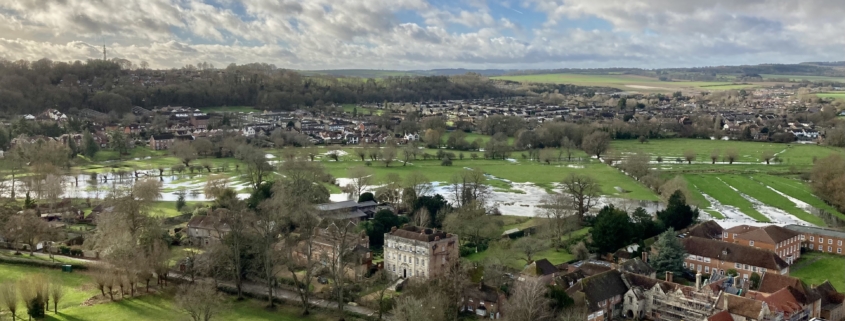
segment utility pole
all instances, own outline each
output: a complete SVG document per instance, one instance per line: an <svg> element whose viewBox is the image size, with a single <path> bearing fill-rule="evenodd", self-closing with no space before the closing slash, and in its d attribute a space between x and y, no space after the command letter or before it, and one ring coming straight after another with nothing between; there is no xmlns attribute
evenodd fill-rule
<svg viewBox="0 0 845 321"><path fill-rule="evenodd" d="M107 60L106 51L106 46L104 41L103 44L103 60L105 61Z"/></svg>

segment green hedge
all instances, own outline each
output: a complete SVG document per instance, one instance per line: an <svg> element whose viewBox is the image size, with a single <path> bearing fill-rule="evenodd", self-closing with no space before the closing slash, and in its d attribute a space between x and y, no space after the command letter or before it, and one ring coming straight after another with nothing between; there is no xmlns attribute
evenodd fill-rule
<svg viewBox="0 0 845 321"><path fill-rule="evenodd" d="M0 263L12 264L39 267L61 269L62 265L68 264L67 263L55 262L51 262L35 260L22 257L16 257L0 256ZM73 263L69 265L72 265L73 269L82 270L87 270L88 268L86 265L78 263Z"/></svg>

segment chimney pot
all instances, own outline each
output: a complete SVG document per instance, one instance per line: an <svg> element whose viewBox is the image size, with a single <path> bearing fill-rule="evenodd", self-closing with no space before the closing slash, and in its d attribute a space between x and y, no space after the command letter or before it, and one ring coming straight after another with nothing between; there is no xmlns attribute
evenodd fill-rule
<svg viewBox="0 0 845 321"><path fill-rule="evenodd" d="M644 251L642 253L642 260L644 263L648 263L648 252Z"/></svg>
<svg viewBox="0 0 845 321"><path fill-rule="evenodd" d="M392 227L391 228L391 233L396 231L398 229L396 228L398 227L394 226Z"/></svg>

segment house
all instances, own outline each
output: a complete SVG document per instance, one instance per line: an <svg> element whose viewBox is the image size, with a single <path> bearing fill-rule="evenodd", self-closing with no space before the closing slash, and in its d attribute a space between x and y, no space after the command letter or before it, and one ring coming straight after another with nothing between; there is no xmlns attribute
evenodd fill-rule
<svg viewBox="0 0 845 321"><path fill-rule="evenodd" d="M822 303L821 297L818 292L812 287L805 284L800 280L794 277L783 275L773 274L767 273L762 276L757 292L762 293L767 297L785 289L789 289L790 294L801 307L801 309L806 310L809 317L819 317L821 313ZM786 300L786 294L780 294L780 301ZM795 313L799 313L798 310L794 310ZM766 304L772 304L771 302Z"/></svg>
<svg viewBox="0 0 845 321"><path fill-rule="evenodd" d="M621 271L633 274L641 275L653 278L657 277L656 276L656 270L653 268L643 260L639 258L635 258L620 264L618 268ZM643 256L646 257L647 256L647 252L643 252Z"/></svg>
<svg viewBox="0 0 845 321"><path fill-rule="evenodd" d="M390 273L399 278L419 277L425 279L433 276L442 275L451 263L459 259L458 236L433 229L411 226L406 226L401 228L393 227L389 233L385 233L384 260L384 268Z"/></svg>
<svg viewBox="0 0 845 321"><path fill-rule="evenodd" d="M172 145L175 140L175 135L168 133L164 133L162 134L157 134L151 135L149 142L149 148L155 150L166 150Z"/></svg>
<svg viewBox="0 0 845 321"><path fill-rule="evenodd" d="M198 130L203 130L207 129L208 124L209 120L209 116L207 115L199 115L191 114L190 118L190 122L193 127Z"/></svg>
<svg viewBox="0 0 845 321"><path fill-rule="evenodd" d="M584 279L579 282L579 288L587 307L587 320L592 321L600 321L620 318L622 314L623 303L622 299L628 289L621 276L623 273L616 270L610 270Z"/></svg>
<svg viewBox="0 0 845 321"><path fill-rule="evenodd" d="M783 228L785 228L800 234L801 246L809 250L816 251L820 251L830 253L843 254L843 241L845 241L845 232L816 227L796 225L788 225Z"/></svg>
<svg viewBox="0 0 845 321"><path fill-rule="evenodd" d="M369 249L369 238L363 231L357 232L359 229L354 222L346 221L344 222L329 222L319 228L315 229L315 236L313 242L313 252L314 258L319 259L323 266L328 266L333 259L339 260L342 253L348 255L347 260L346 273L349 278L357 280L361 278L367 274L372 266L372 253ZM338 224L347 224L345 232ZM301 253L300 258L306 258Z"/></svg>
<svg viewBox="0 0 845 321"><path fill-rule="evenodd" d="M693 236L697 237L711 239L720 240L722 239L724 230L719 224L712 220L695 225L686 231L686 236Z"/></svg>
<svg viewBox="0 0 845 321"><path fill-rule="evenodd" d="M684 267L694 271L724 275L727 270L734 269L745 279L749 278L752 273L788 274L790 265L772 251L740 244L724 242L696 237L689 237L681 240L688 255L684 262Z"/></svg>
<svg viewBox="0 0 845 321"><path fill-rule="evenodd" d="M623 272L620 277L628 289L624 295L622 305L623 317L630 319L676 320L703 320L715 312L714 305L721 294L719 284L733 280L723 279L709 285L704 285L701 274L696 275L697 281L695 286L688 286L674 283L671 274L667 273L666 279L662 280L642 275Z"/></svg>
<svg viewBox="0 0 845 321"><path fill-rule="evenodd" d="M771 313L768 307L768 304L764 302L744 297L726 293L725 292L716 305L721 309L729 313L734 321L760 321L767 320Z"/></svg>
<svg viewBox="0 0 845 321"><path fill-rule="evenodd" d="M815 288L816 292L821 296L821 310L820 317L826 320L842 320L845 316L845 304L843 304L843 300L845 300L845 295L836 291L829 281L826 281Z"/></svg>
<svg viewBox="0 0 845 321"><path fill-rule="evenodd" d="M186 231L189 242L194 245L199 246L206 246L219 241L231 230L228 224L214 217L205 215L198 215L191 218L191 219L187 224Z"/></svg>
<svg viewBox="0 0 845 321"><path fill-rule="evenodd" d="M800 233L775 225L771 225L763 227L759 227L744 225L741 225L725 230L722 235L725 242L747 245L751 247L765 249L776 253L790 265L800 257L801 247L801 242Z"/></svg>
<svg viewBox="0 0 845 321"><path fill-rule="evenodd" d="M555 284L555 279L559 273L559 269L546 259L537 260L527 265L520 274L519 280L523 281L527 278L539 278L543 283L551 285Z"/></svg>
<svg viewBox="0 0 845 321"><path fill-rule="evenodd" d="M464 289L463 294L461 311L467 311L476 314L479 318L494 319L499 319L503 317L501 307L504 306L506 299L504 293L493 287L484 284L483 280L477 285L471 285Z"/></svg>

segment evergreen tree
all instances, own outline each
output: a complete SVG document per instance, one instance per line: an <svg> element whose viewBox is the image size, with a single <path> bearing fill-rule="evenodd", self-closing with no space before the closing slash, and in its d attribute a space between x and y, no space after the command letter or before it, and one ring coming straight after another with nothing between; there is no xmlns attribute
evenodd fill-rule
<svg viewBox="0 0 845 321"><path fill-rule="evenodd" d="M35 202L31 197L29 192L26 192L25 196L24 207L28 209L36 208L35 207Z"/></svg>
<svg viewBox="0 0 845 321"><path fill-rule="evenodd" d="M128 154L129 148L129 139L123 132L119 131L115 131L111 133L110 141L111 147L118 152L119 158L122 159L122 155Z"/></svg>
<svg viewBox="0 0 845 321"><path fill-rule="evenodd" d="M696 220L698 219L699 213L698 209L694 209L686 203L684 194L679 189L670 196L666 209L657 213L657 217L666 227L670 227L679 230L686 228Z"/></svg>
<svg viewBox="0 0 845 321"><path fill-rule="evenodd" d="M83 136L83 154L89 158L93 158L98 151L99 151L99 147L98 143L94 140L93 136L90 132L86 132Z"/></svg>
<svg viewBox="0 0 845 321"><path fill-rule="evenodd" d="M10 143L10 138L8 134L5 130L0 130L0 150L6 150Z"/></svg>
<svg viewBox="0 0 845 321"><path fill-rule="evenodd" d="M672 272L677 275L683 274L683 264L686 254L685 250L678 237L676 236L673 228L669 228L666 232L660 234L659 238L653 246L657 254L651 257L649 264L656 270L658 275L661 275L668 271Z"/></svg>
<svg viewBox="0 0 845 321"><path fill-rule="evenodd" d="M612 253L629 244L632 238L633 231L631 222L627 213L623 210L615 208L613 205L603 207L596 217L595 222L591 230L592 242L592 247L599 253Z"/></svg>

